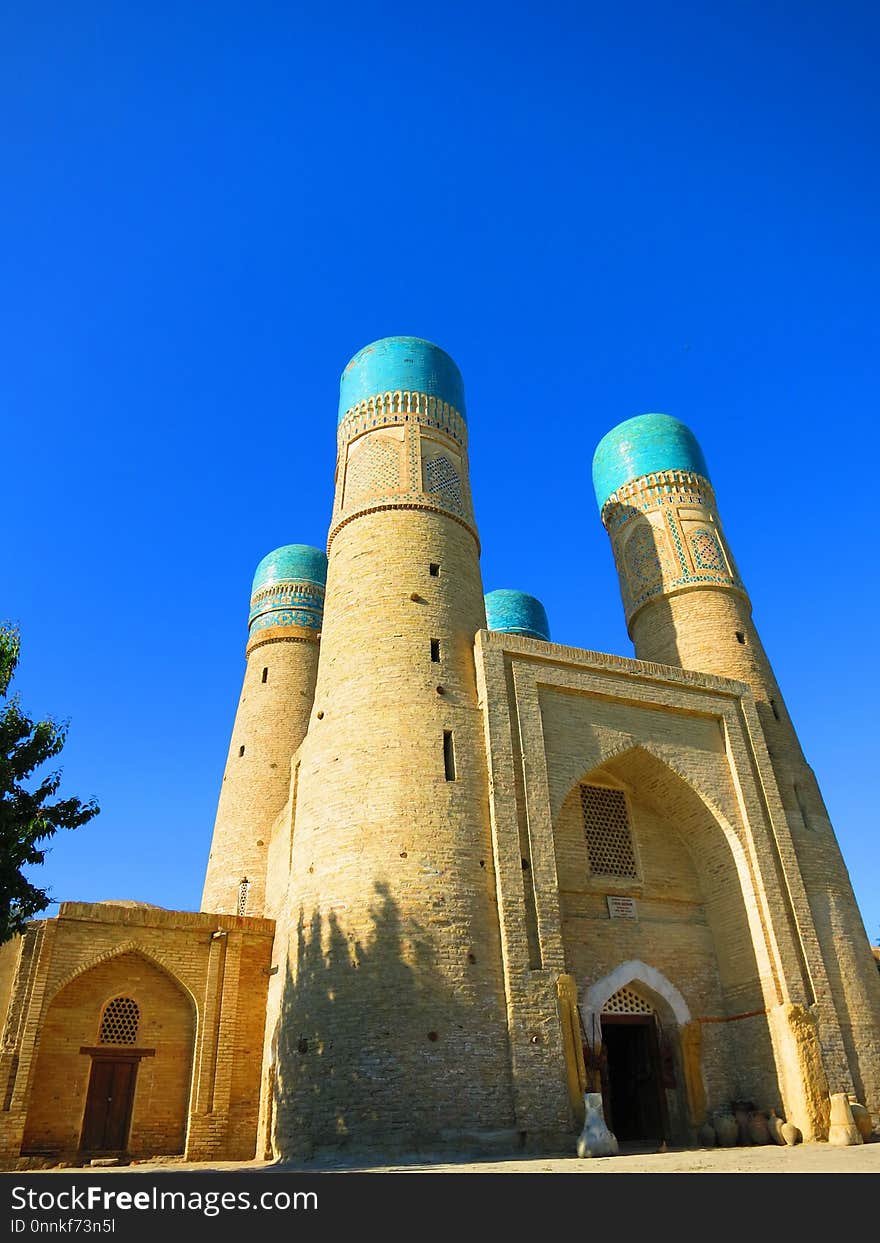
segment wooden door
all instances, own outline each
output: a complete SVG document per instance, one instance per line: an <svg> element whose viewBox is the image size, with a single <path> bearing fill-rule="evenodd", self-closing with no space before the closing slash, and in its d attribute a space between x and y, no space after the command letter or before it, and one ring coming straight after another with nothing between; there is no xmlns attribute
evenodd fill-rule
<svg viewBox="0 0 880 1243"><path fill-rule="evenodd" d="M138 1062L134 1059L122 1060L107 1058L93 1058L81 1139L81 1150L93 1152L123 1152L127 1144Z"/></svg>

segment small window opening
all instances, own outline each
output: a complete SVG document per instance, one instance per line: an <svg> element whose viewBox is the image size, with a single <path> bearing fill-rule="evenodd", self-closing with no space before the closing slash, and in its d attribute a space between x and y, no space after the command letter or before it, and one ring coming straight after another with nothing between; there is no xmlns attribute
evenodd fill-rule
<svg viewBox="0 0 880 1243"><path fill-rule="evenodd" d="M243 757L245 753L245 745L241 745L239 749L239 757Z"/></svg>
<svg viewBox="0 0 880 1243"><path fill-rule="evenodd" d="M623 791L607 787L582 785L580 791L589 868L592 874L636 879L638 874L626 800Z"/></svg>
<svg viewBox="0 0 880 1243"><path fill-rule="evenodd" d="M431 563L429 567L429 571L430 575L436 577L440 575L440 565L437 563Z"/></svg>
<svg viewBox="0 0 880 1243"><path fill-rule="evenodd" d="M262 671L262 683L267 683L268 679L268 671L269 673L268 667L264 667Z"/></svg>
<svg viewBox="0 0 880 1243"><path fill-rule="evenodd" d="M431 661L437 663L441 661L440 644L440 639L430 639L430 645Z"/></svg>
<svg viewBox="0 0 880 1243"><path fill-rule="evenodd" d="M245 877L240 880L238 890L237 912L239 916L245 916L247 908L248 893L250 885L249 879Z"/></svg>
<svg viewBox="0 0 880 1243"><path fill-rule="evenodd" d="M447 781L452 781L456 779L454 747L453 735L452 731L444 731L443 738L443 748L445 775Z"/></svg>
<svg viewBox="0 0 880 1243"><path fill-rule="evenodd" d="M771 698L769 701L771 709L776 720L781 720L777 705L775 700Z"/></svg>
<svg viewBox="0 0 880 1243"><path fill-rule="evenodd" d="M736 638L739 644L744 645L746 644L745 633L737 631L736 634Z"/></svg>
<svg viewBox="0 0 880 1243"><path fill-rule="evenodd" d="M136 1045L140 1013L138 1005L132 998L121 996L109 1001L105 1007L102 1017L99 1036L99 1044L115 1044Z"/></svg>

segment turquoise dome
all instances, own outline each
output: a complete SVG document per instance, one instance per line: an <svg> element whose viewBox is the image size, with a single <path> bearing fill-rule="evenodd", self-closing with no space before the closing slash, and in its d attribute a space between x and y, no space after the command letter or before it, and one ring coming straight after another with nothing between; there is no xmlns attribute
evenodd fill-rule
<svg viewBox="0 0 880 1243"><path fill-rule="evenodd" d="M465 413L463 381L457 366L450 356L438 346L420 338L407 336L394 336L382 339L364 347L350 361L342 374L340 382L339 423L348 410L361 401L380 393L400 391L420 392L440 399L454 407L464 419Z"/></svg>
<svg viewBox="0 0 880 1243"><path fill-rule="evenodd" d="M485 597L488 630L526 636L549 641L550 633L548 618L542 603L532 595L516 590L499 589L488 593Z"/></svg>
<svg viewBox="0 0 880 1243"><path fill-rule="evenodd" d="M692 431L683 423L671 416L660 413L649 413L626 420L615 427L602 438L594 454L592 470L594 489L600 511L610 495L626 484L642 476L664 470L691 472L708 479L708 470L700 447Z"/></svg>
<svg viewBox="0 0 880 1243"><path fill-rule="evenodd" d="M251 631L280 626L292 626L320 630L323 616L324 591L327 572L327 556L323 550L309 546L295 544L281 547L268 554L258 565L253 581L249 625Z"/></svg>
<svg viewBox="0 0 880 1243"><path fill-rule="evenodd" d="M265 556L259 563L255 573L252 589L252 595L268 586L287 581L300 581L312 583L322 587L326 585L327 567L327 556L323 550L308 545L292 544L277 548Z"/></svg>

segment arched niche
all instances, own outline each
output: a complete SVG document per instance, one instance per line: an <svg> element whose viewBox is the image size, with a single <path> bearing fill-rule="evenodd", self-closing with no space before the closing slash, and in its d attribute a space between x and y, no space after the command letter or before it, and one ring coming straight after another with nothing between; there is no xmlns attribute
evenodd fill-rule
<svg viewBox="0 0 880 1243"><path fill-rule="evenodd" d="M654 997L665 1026L698 1033L701 1065L710 1108L744 1096L765 1108L779 1103L781 1096L766 1011L778 1002L778 989L766 940L748 842L701 791L684 766L678 770L648 746L628 744L582 775L563 799L553 827L567 968L579 981L587 1042L603 1001L626 982L617 978L639 963L638 983ZM624 792L637 865L633 875L604 875L591 872L580 795L581 786L596 784ZM612 918L608 896L623 896L631 905L635 919ZM610 991L596 1005L596 997L607 987Z"/></svg>
<svg viewBox="0 0 880 1243"><path fill-rule="evenodd" d="M49 1002L43 1016L23 1142L22 1153L69 1154L80 1151L94 1065L98 1062L136 1062L131 1078L131 1097L123 1147L131 1156L182 1153L185 1148L197 1013L190 993L167 968L133 948L103 958L68 978ZM102 1040L102 1017L109 1002L123 996L137 1004L138 1019L135 1043Z"/></svg>

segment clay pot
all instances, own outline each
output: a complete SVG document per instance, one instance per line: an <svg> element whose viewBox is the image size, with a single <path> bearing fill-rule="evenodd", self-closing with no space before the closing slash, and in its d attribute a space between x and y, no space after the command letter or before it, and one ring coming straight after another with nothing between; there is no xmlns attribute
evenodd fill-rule
<svg viewBox="0 0 880 1243"><path fill-rule="evenodd" d="M869 1140L873 1132L873 1124L869 1110L857 1100L855 1096L849 1095L850 1108L854 1122L862 1137L863 1141Z"/></svg>
<svg viewBox="0 0 880 1243"><path fill-rule="evenodd" d="M781 1134L786 1145L791 1146L799 1144L802 1140L802 1135L799 1129L788 1120L787 1122L782 1123L780 1130Z"/></svg>
<svg viewBox="0 0 880 1243"><path fill-rule="evenodd" d="M715 1129L708 1120L698 1130L698 1139L702 1147L707 1148L714 1148L716 1144L716 1134Z"/></svg>
<svg viewBox="0 0 880 1243"><path fill-rule="evenodd" d="M619 1150L616 1138L606 1125L604 1118L601 1093L584 1093L585 1123L577 1142L577 1153L581 1158L617 1155Z"/></svg>
<svg viewBox="0 0 880 1243"><path fill-rule="evenodd" d="M765 1145L771 1142L771 1138L767 1118L761 1111L750 1111L748 1118L747 1129L752 1145Z"/></svg>
<svg viewBox="0 0 880 1243"><path fill-rule="evenodd" d="M745 1146L749 1146L752 1142L748 1127L750 1114L754 1107L751 1102L740 1102L733 1102L733 1110L738 1129L738 1136L737 1141L739 1145Z"/></svg>
<svg viewBox="0 0 880 1243"><path fill-rule="evenodd" d="M735 1146L738 1140L738 1125L734 1116L728 1111L717 1111L713 1119L713 1125L719 1146L727 1148Z"/></svg>
<svg viewBox="0 0 880 1243"><path fill-rule="evenodd" d="M775 1110L771 1109L769 1114L768 1123L768 1128L770 1139L778 1145L784 1146L786 1141L782 1131L784 1124L782 1120L777 1116Z"/></svg>
<svg viewBox="0 0 880 1243"><path fill-rule="evenodd" d="M861 1133L854 1121L851 1106L846 1094L842 1093L832 1093L831 1098L830 1123L828 1141L832 1145L843 1146L859 1145L864 1142Z"/></svg>

